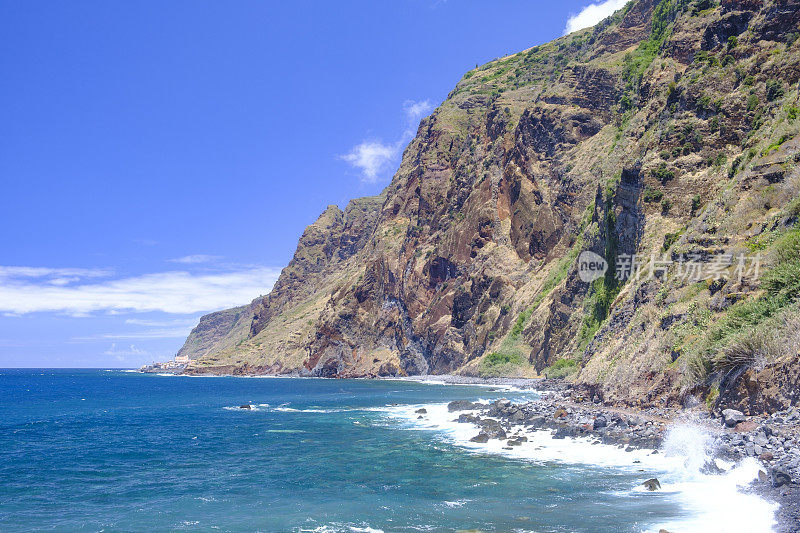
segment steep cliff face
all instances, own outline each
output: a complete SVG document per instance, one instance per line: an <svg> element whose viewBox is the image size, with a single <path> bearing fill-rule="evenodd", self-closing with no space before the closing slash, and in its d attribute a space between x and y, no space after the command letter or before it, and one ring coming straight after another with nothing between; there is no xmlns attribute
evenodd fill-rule
<svg viewBox="0 0 800 533"><path fill-rule="evenodd" d="M792 382L762 388L760 376L797 369L797 346L761 355L724 356L773 321L791 321L798 296L785 287L769 292L754 275L743 280L685 276L684 258L707 265L740 252L763 254L765 272L795 263L778 258L782 243L793 236L798 214L798 104L800 0L736 1L638 0L594 27L495 61L467 73L443 103L421 123L391 183L379 197L354 200L343 211L331 206L302 235L296 253L269 295L236 312L205 316L181 352L200 356L190 371L292 373L338 377L457 372L487 375L568 374L608 400L645 403L682 401L689 392L744 405L757 393L766 395L764 402L798 402L787 391ZM607 258L607 274L587 284L579 275L575 260L586 249ZM635 253L645 269L671 261L654 276L625 277L625 260ZM778 297L782 300L768 312L736 322L744 307ZM752 381L750 393L743 392L742 377Z"/></svg>
<svg viewBox="0 0 800 533"><path fill-rule="evenodd" d="M178 352L177 356L187 356L191 359L201 359L212 356L221 351L235 348L237 344L247 336L253 314L251 306L242 306L202 316L197 326L193 329L182 348Z"/></svg>

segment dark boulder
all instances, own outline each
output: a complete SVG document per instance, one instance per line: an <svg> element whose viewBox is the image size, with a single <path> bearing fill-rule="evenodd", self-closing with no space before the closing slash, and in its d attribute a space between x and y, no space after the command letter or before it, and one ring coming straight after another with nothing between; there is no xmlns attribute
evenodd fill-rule
<svg viewBox="0 0 800 533"><path fill-rule="evenodd" d="M476 404L467 400L456 400L448 403L448 411L451 412L469 410L473 410L479 408L480 404Z"/></svg>
<svg viewBox="0 0 800 533"><path fill-rule="evenodd" d="M642 485L650 491L655 491L660 489L661 487L660 481L656 478L651 478L642 483Z"/></svg>
<svg viewBox="0 0 800 533"><path fill-rule="evenodd" d="M608 423L607 418L603 415L599 415L594 419L593 424L593 430L598 430L598 429L607 427Z"/></svg>
<svg viewBox="0 0 800 533"><path fill-rule="evenodd" d="M770 471L770 480L773 487L780 487L786 485L790 485L792 482L791 477L789 473L779 468L771 468Z"/></svg>
<svg viewBox="0 0 800 533"><path fill-rule="evenodd" d="M463 413L458 416L457 422L462 423L479 423L481 419L473 414L467 413Z"/></svg>
<svg viewBox="0 0 800 533"><path fill-rule="evenodd" d="M496 439L505 439L507 435L505 430L500 423L495 420L487 419L483 419L479 423L482 428L482 433L485 433L489 438Z"/></svg>

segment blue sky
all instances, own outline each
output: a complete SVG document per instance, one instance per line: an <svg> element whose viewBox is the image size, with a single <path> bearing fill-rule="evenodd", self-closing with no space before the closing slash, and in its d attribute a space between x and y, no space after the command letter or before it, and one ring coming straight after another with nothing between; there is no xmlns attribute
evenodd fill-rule
<svg viewBox="0 0 800 533"><path fill-rule="evenodd" d="M493 58L551 40L569 30L592 24L625 3L619 0L593 5L577 0L559 2L435 0L359 1L139 1L135 2L0 0L0 181L0 367L129 367L172 357L201 314L246 302L267 291L290 258L302 230L329 204L345 205L350 198L377 193L387 184L418 121L440 103L466 71Z"/></svg>

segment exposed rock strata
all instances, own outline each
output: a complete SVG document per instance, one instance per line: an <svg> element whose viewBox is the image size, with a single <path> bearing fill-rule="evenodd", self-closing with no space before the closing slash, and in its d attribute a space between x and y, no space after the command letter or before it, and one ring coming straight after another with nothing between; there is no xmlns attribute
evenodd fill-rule
<svg viewBox="0 0 800 533"><path fill-rule="evenodd" d="M574 261L580 251L591 250L615 263L624 254L674 259L698 257L707 262L726 254L763 251L768 268L772 242L797 225L800 151L797 83L800 76L800 41L797 37L800 0L728 1L707 9L684 0L638 0L598 25L470 70L432 115L422 120L392 181L380 196L353 200L343 211L331 205L303 234L293 258L270 293L247 306L203 317L180 353L196 359L189 373L259 373L346 377L457 373L468 375L508 372L532 376L566 359L574 365L573 377L605 401L635 405L681 405L694 396L716 408L735 407L749 415L777 411L799 403L800 344L784 326L780 352L766 362L735 370L696 361L710 329L744 302L757 300L764 291L757 280L694 280L681 277L676 266L660 275L616 283L612 274L590 285L580 279ZM512 362L492 368L491 361Z"/></svg>

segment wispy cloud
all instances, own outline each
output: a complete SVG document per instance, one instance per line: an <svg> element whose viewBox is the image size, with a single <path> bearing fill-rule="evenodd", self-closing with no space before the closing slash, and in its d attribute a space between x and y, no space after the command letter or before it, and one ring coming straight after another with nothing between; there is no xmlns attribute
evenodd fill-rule
<svg viewBox="0 0 800 533"><path fill-rule="evenodd" d="M564 35L568 34L581 29L593 26L602 20L611 15L616 11L622 8L627 4L628 0L607 0L603 2L589 4L576 14L573 14L569 17L564 30Z"/></svg>
<svg viewBox="0 0 800 533"><path fill-rule="evenodd" d="M191 325L170 327L151 328L137 331L125 332L114 332L70 337L69 342L76 343L115 340L146 340L186 338L198 321L196 319Z"/></svg>
<svg viewBox="0 0 800 533"><path fill-rule="evenodd" d="M149 319L129 318L125 320L125 324L149 327L173 327L177 326L182 327L192 327L197 324L200 317L201 316L197 315L189 318L167 319L162 320L158 319Z"/></svg>
<svg viewBox="0 0 800 533"><path fill-rule="evenodd" d="M423 101L408 100L404 102L404 111L408 120L412 123L418 123L423 117L427 115L433 110L433 106L430 101L426 99Z"/></svg>
<svg viewBox="0 0 800 533"><path fill-rule="evenodd" d="M168 260L169 262L183 264L199 264L213 262L221 259L221 256L201 254L194 254Z"/></svg>
<svg viewBox="0 0 800 533"><path fill-rule="evenodd" d="M138 349L134 345L130 345L129 349L119 349L116 347L116 343L112 343L110 348L102 353L106 355L111 355L121 357L133 355L138 356L143 355L147 355L148 352L144 350Z"/></svg>
<svg viewBox="0 0 800 533"><path fill-rule="evenodd" d="M89 337L75 337L73 340L85 341L102 339L129 340L158 339L186 338L191 331L192 327L184 328L165 328L151 329L142 331L125 333L107 333Z"/></svg>
<svg viewBox="0 0 800 533"><path fill-rule="evenodd" d="M421 118L427 115L434 108L429 100L420 101L408 100L403 103L404 118L406 123L400 139L393 143L386 143L380 140L366 140L352 148L350 152L339 157L360 171L362 182L374 183L384 176L386 170L396 163L402 151L403 147L415 134L415 130Z"/></svg>
<svg viewBox="0 0 800 533"><path fill-rule="evenodd" d="M185 338L198 323L200 316L196 315L190 317L170 319L150 319L128 318L123 322L127 325L138 326L145 328L140 330L116 333L105 333L88 337L75 338L71 339L82 341L103 339L130 340Z"/></svg>
<svg viewBox="0 0 800 533"><path fill-rule="evenodd" d="M22 266L0 266L0 279L7 278L76 278L80 279L85 278L96 278L109 277L113 275L114 271L110 269L63 268L34 267Z"/></svg>
<svg viewBox="0 0 800 533"><path fill-rule="evenodd" d="M123 322L129 326L139 326L145 329L113 333L105 333L84 337L75 337L70 340L75 341L120 340L172 339L177 338L185 338L198 323L200 315L195 315L191 317L155 319L128 318Z"/></svg>
<svg viewBox="0 0 800 533"><path fill-rule="evenodd" d="M398 144L385 144L379 141L365 141L356 146L347 154L341 156L341 159L348 162L353 166L360 170L363 181L371 183L376 182L387 166L397 158L399 150Z"/></svg>
<svg viewBox="0 0 800 533"><path fill-rule="evenodd" d="M29 275L37 269L15 270L28 267L0 267L0 312L19 314L38 312L60 312L80 317L95 312L143 312L158 311L174 314L189 314L225 308L246 303L259 295L268 293L280 273L277 268L257 267L226 272L197 274L181 271L154 273L131 277L105 280L87 280L81 277L81 282L62 286L50 284L48 278ZM49 269L55 271L65 269Z"/></svg>
<svg viewBox="0 0 800 533"><path fill-rule="evenodd" d="M144 357L150 355L150 353L144 350L138 348L132 344L127 348L117 348L116 343L112 343L110 348L103 352L104 355L111 356L119 362L128 362L131 360L137 360L141 361Z"/></svg>
<svg viewBox="0 0 800 533"><path fill-rule="evenodd" d="M93 279L111 277L115 272L110 269L63 268L34 267L20 266L0 266L0 283L6 283L10 280L15 279L35 279L39 282L55 286L66 286L87 279Z"/></svg>

